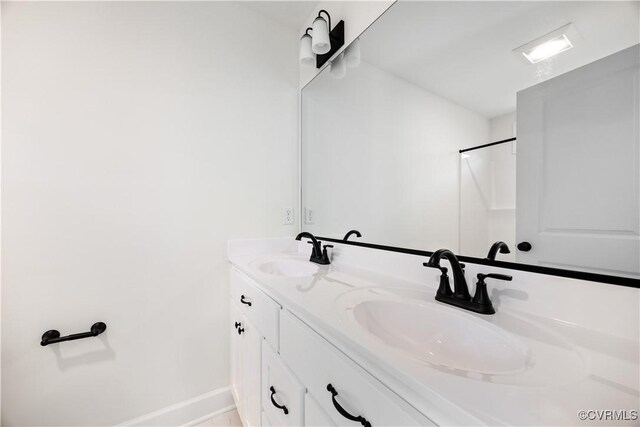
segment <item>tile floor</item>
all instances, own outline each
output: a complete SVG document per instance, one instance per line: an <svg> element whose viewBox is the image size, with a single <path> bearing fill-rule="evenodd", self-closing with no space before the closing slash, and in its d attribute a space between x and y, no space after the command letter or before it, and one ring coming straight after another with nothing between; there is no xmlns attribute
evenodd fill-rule
<svg viewBox="0 0 640 427"><path fill-rule="evenodd" d="M236 410L234 410L224 413L218 415L194 426L195 427L242 427L242 423Z"/></svg>

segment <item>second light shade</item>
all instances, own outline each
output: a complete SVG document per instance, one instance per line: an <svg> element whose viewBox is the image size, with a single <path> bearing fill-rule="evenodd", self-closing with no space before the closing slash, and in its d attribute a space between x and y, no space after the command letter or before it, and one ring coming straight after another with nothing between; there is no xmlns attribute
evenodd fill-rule
<svg viewBox="0 0 640 427"><path fill-rule="evenodd" d="M312 43L312 48L313 52L320 55L325 54L330 51L331 47L330 42L328 25L326 20L321 17L317 17L314 21L312 26L313 30Z"/></svg>
<svg viewBox="0 0 640 427"><path fill-rule="evenodd" d="M315 55L312 50L312 36L306 34L301 37L300 44L299 60L302 65L312 65L315 61Z"/></svg>

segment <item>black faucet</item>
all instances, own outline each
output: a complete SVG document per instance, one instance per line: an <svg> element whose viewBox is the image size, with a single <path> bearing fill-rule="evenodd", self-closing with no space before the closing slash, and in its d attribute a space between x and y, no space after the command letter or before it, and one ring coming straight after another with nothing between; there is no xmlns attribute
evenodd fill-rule
<svg viewBox="0 0 640 427"><path fill-rule="evenodd" d="M477 274L478 280L474 297L470 296L467 283L464 274L463 269L456 256L449 249L440 249L432 254L428 262L422 264L427 267L436 268L441 270L440 282L435 299L438 301L471 311L483 314L494 314L495 310L489 298L486 285L484 279L489 278L512 281L512 276L497 274ZM454 291L451 290L447 273L447 268L440 266L440 261L443 256L448 260L452 270L454 279Z"/></svg>
<svg viewBox="0 0 640 427"><path fill-rule="evenodd" d="M501 241L497 241L492 245L486 258L486 259L491 260L495 260L498 251L502 254L509 254L510 250L508 246L505 242Z"/></svg>
<svg viewBox="0 0 640 427"><path fill-rule="evenodd" d="M354 229L355 230L349 230L351 231L347 232L343 239L343 241L347 241L350 236L353 235L354 235L359 238L363 236L362 235L359 231Z"/></svg>
<svg viewBox="0 0 640 427"><path fill-rule="evenodd" d="M322 242L316 239L311 233L307 232L301 232L296 236L295 240L299 241L304 237L311 239L309 243L313 245L312 253L309 260L312 262L323 265L327 265L331 263L327 252L327 248L333 248L333 245L326 245L322 246Z"/></svg>
<svg viewBox="0 0 640 427"><path fill-rule="evenodd" d="M440 265L440 261L442 257L446 258L450 263L453 275L454 283L454 292L443 290L443 292L439 289L436 295L436 300L441 301L440 297L453 298L457 300L471 300L467 283L461 266L456 256L449 249L440 249L432 254L428 262L422 264L425 265L423 266L441 269L443 277L447 275L447 270L442 268Z"/></svg>

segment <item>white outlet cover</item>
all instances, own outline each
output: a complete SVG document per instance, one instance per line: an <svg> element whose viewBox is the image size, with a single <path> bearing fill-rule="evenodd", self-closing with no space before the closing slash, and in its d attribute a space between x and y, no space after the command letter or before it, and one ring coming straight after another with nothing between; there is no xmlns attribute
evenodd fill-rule
<svg viewBox="0 0 640 427"><path fill-rule="evenodd" d="M305 224L314 224L315 220L315 214L313 209L309 208L305 208Z"/></svg>
<svg viewBox="0 0 640 427"><path fill-rule="evenodd" d="M293 208L283 208L282 211L282 223L285 225L289 225L293 224L294 220L293 215Z"/></svg>
<svg viewBox="0 0 640 427"><path fill-rule="evenodd" d="M285 207L284 209L283 207L283 224L287 225L291 225L294 224L294 209L289 207Z"/></svg>

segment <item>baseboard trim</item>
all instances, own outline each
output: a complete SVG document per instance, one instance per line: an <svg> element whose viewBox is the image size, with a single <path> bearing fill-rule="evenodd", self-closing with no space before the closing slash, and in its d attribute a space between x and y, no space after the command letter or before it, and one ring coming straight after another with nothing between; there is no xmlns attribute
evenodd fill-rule
<svg viewBox="0 0 640 427"><path fill-rule="evenodd" d="M237 407L234 403L233 405L226 407L211 413L203 416L199 418L186 423L182 426L180 427L189 427L194 426L210 419L217 416L233 410Z"/></svg>
<svg viewBox="0 0 640 427"><path fill-rule="evenodd" d="M150 427L169 426L192 426L214 416L231 410L235 408L235 404L232 396L231 387L224 387L166 407L164 408L130 420L118 425L118 427L141 427L146 426Z"/></svg>

